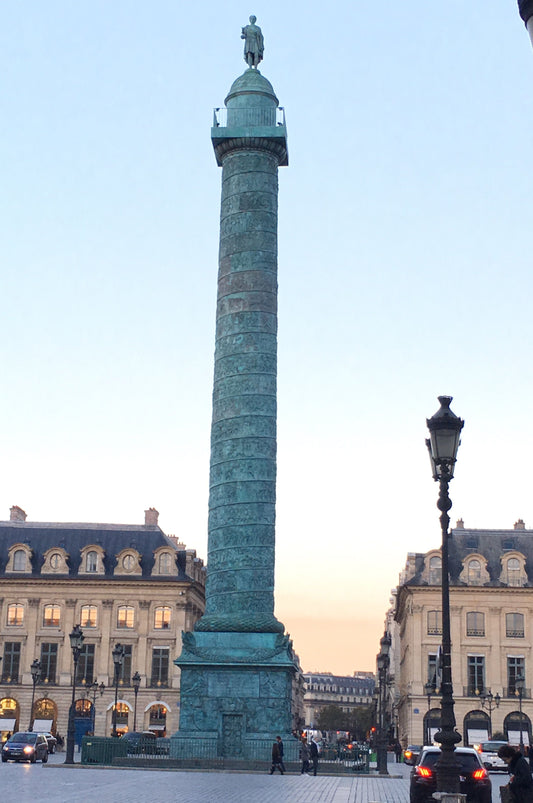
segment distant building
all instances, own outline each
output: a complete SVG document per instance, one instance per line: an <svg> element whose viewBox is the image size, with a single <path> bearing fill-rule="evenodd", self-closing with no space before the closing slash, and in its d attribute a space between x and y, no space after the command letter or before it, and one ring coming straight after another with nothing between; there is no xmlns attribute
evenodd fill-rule
<svg viewBox="0 0 533 803"><path fill-rule="evenodd" d="M518 520L511 530L488 530L466 529L460 519L449 537L450 596L453 689L457 727L465 745L488 739L492 732L501 731L511 743L519 743L521 729L524 744L531 743L533 658L533 530L526 530L523 520ZM395 624L392 634L397 659L394 664L395 703L401 743L421 744L432 739L440 723L439 672L439 651L442 635L441 576L441 549L433 549L425 553L409 553L396 595ZM520 701L520 678L525 678Z"/></svg>
<svg viewBox="0 0 533 803"><path fill-rule="evenodd" d="M205 569L201 560L173 537L167 537L158 525L158 512L152 508L145 512L145 525L69 523L36 523L27 521L23 509L11 507L11 519L0 524L0 737L17 729L27 729L35 719L35 728L66 734L72 690L73 662L69 634L79 623L85 637L77 671L76 712L76 739L93 730L98 735L111 735L114 703L114 666L111 653L117 642L124 646L124 659L119 680L117 730L134 730L135 699L132 678L137 671L141 677L137 703L136 730L149 729L166 736L178 729L180 673L173 662L181 647L181 630L190 631L204 610ZM41 678L35 689L35 703L31 713L32 679L30 668L35 658L41 662ZM87 691L93 681L106 686L102 694Z"/></svg>
<svg viewBox="0 0 533 803"><path fill-rule="evenodd" d="M348 713L361 706L372 706L375 683L375 675L371 672L356 672L351 676L339 676L324 672L322 673L304 673L306 688L304 699L304 712L305 724L313 728L316 724L320 710L329 705L335 705Z"/></svg>

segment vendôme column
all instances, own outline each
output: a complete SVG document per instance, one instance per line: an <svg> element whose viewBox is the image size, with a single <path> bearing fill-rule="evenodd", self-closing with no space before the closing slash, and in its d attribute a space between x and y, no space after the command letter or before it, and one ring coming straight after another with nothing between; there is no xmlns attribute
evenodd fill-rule
<svg viewBox="0 0 533 803"><path fill-rule="evenodd" d="M285 735L287 759L291 754L293 681L298 663L283 625L274 617L276 462L277 270L278 166L288 164L285 119L271 84L257 69L264 50L262 33L253 16L242 31L248 69L233 82L223 109L217 109L211 134L217 162L222 168L222 189L211 449L206 608L193 633L183 633L182 653L175 663L181 668L180 731L172 738L171 753L176 758L222 756L232 758L264 758L277 734Z"/></svg>

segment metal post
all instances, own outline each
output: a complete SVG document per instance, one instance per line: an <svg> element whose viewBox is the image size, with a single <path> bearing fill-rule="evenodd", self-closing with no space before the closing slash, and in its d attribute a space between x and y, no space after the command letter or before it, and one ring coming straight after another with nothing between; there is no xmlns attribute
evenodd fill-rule
<svg viewBox="0 0 533 803"><path fill-rule="evenodd" d="M74 764L75 722L75 700L76 684L77 666L84 638L80 625L76 625L70 635L70 639L73 656L72 698L69 711L67 735L67 746L65 764Z"/></svg>
<svg viewBox="0 0 533 803"><path fill-rule="evenodd" d="M524 754L523 727L522 704L525 678L523 676L519 676L515 678L515 694L518 693L519 699L520 726L520 750L523 756Z"/></svg>
<svg viewBox="0 0 533 803"><path fill-rule="evenodd" d="M36 683L40 680L41 676L41 664L38 659L34 659L30 669L32 677L32 684L33 682L31 705L30 712L29 727L29 731L32 731L33 719L34 719L33 714L34 703Z"/></svg>
<svg viewBox="0 0 533 803"><path fill-rule="evenodd" d="M117 726L118 687L120 668L121 668L124 656L123 648L121 644L117 643L113 649L112 654L114 665L114 675L115 697L112 720L113 724L112 737L118 737Z"/></svg>
<svg viewBox="0 0 533 803"><path fill-rule="evenodd" d="M137 709L137 700L141 679L140 674L136 671L132 679L132 683L133 685L135 698L134 703L134 725L133 729L136 733Z"/></svg>
<svg viewBox="0 0 533 803"><path fill-rule="evenodd" d="M462 738L455 728L451 657L450 599L449 582L449 525L450 521L448 513L452 506L449 494L449 483L453 477L460 437L464 422L450 410L451 396L439 396L440 408L432 418L427 420L430 438L426 443L430 456L434 481L439 481L439 495L437 506L441 513L440 519L442 536L441 558L442 562L441 588L442 592L442 636L441 727L433 739L440 744L441 753L435 766L437 778L437 792L460 794L460 765L455 756L455 746Z"/></svg>

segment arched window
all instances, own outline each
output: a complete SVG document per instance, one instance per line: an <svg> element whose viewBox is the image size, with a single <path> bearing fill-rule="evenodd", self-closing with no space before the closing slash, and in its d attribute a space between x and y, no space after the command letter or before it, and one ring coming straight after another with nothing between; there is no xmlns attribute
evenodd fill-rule
<svg viewBox="0 0 533 803"><path fill-rule="evenodd" d="M84 605L81 609L81 621L80 623L82 628L93 628L97 626L97 607L93 605Z"/></svg>
<svg viewBox="0 0 533 803"><path fill-rule="evenodd" d="M484 613L480 612L472 611L466 613L466 620L467 636L473 637L484 636L485 634L485 630Z"/></svg>
<svg viewBox="0 0 533 803"><path fill-rule="evenodd" d="M166 732L166 723L167 709L165 705L159 704L153 704L149 710L149 729L156 731L158 736L163 736Z"/></svg>
<svg viewBox="0 0 533 803"><path fill-rule="evenodd" d="M59 627L60 623L60 605L45 605L43 612L43 627Z"/></svg>
<svg viewBox="0 0 533 803"><path fill-rule="evenodd" d="M98 566L98 555L96 551L92 550L87 553L86 558L86 571L93 573L97 572Z"/></svg>
<svg viewBox="0 0 533 803"><path fill-rule="evenodd" d="M7 612L7 626L22 626L24 622L24 606L21 604L17 604L13 603L13 604L8 605Z"/></svg>
<svg viewBox="0 0 533 803"><path fill-rule="evenodd" d="M171 615L171 608L166 606L162 606L155 609L155 621L154 625L155 629L167 629L170 627Z"/></svg>
<svg viewBox="0 0 533 803"><path fill-rule="evenodd" d="M132 629L134 626L134 608L130 606L120 606L117 611L117 628L121 628Z"/></svg>
<svg viewBox="0 0 533 803"><path fill-rule="evenodd" d="M506 614L506 636L509 638L524 638L525 631L524 630L524 615L521 613L514 612Z"/></svg>
<svg viewBox="0 0 533 803"><path fill-rule="evenodd" d="M430 610L427 614L427 631L428 635L442 635L442 612L439 610Z"/></svg>
<svg viewBox="0 0 533 803"><path fill-rule="evenodd" d="M430 558L429 565L429 585L440 585L442 581L442 561L440 556L434 556Z"/></svg>
<svg viewBox="0 0 533 803"><path fill-rule="evenodd" d="M13 571L25 571L27 563L27 555L25 551L21 549L19 549L14 552L13 561Z"/></svg>
<svg viewBox="0 0 533 803"><path fill-rule="evenodd" d="M159 574L169 574L171 571L171 555L167 552L162 552L159 557Z"/></svg>
<svg viewBox="0 0 533 803"><path fill-rule="evenodd" d="M509 558L507 562L507 584L510 586L521 586L521 570L520 561L516 558Z"/></svg>
<svg viewBox="0 0 533 803"><path fill-rule="evenodd" d="M481 562L477 559L471 559L468 564L468 585L479 585L481 582Z"/></svg>

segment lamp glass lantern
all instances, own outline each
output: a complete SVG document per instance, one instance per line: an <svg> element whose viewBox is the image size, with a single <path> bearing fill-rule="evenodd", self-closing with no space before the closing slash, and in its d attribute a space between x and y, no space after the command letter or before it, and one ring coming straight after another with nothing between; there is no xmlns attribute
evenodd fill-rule
<svg viewBox="0 0 533 803"><path fill-rule="evenodd" d="M465 422L451 411L450 406L453 397L439 395L438 399L441 405L440 409L426 422L431 436L426 443L430 456L434 480L438 480L444 476L450 480L453 476L457 453L460 443L460 434Z"/></svg>

